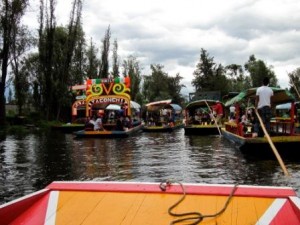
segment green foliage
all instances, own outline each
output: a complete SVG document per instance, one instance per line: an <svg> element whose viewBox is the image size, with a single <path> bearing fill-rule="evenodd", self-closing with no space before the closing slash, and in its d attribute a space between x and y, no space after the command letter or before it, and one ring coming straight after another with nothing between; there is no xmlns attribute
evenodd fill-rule
<svg viewBox="0 0 300 225"><path fill-rule="evenodd" d="M251 55L247 63L245 63L245 70L249 72L252 82L252 87L257 87L262 85L262 80L263 82L264 77L268 77L270 80L270 86L274 87L278 87L278 81L276 77L274 72L273 72L271 67L267 67L264 61L260 60L257 60L254 55Z"/></svg>
<svg viewBox="0 0 300 225"><path fill-rule="evenodd" d="M182 78L178 74L174 77L170 77L167 73L163 71L163 66L158 64L159 65L151 65L152 74L144 77L143 89L144 103L152 102L161 100L172 99L174 103L181 104L184 100L181 94L180 95L181 89L185 85L181 85L180 82Z"/></svg>
<svg viewBox="0 0 300 225"><path fill-rule="evenodd" d="M113 49L112 64L112 73L113 77L119 77L119 59L117 51L118 51L118 44L116 39L113 44Z"/></svg>
<svg viewBox="0 0 300 225"><path fill-rule="evenodd" d="M228 81L228 80L225 75L225 69L221 64L217 65L214 61L214 58L209 56L208 52L206 50L202 49L201 48L200 58L200 62L196 65L196 69L193 74L195 78L192 80L192 84L195 88L196 92L211 91L220 91L222 95L226 94L230 88Z"/></svg>
<svg viewBox="0 0 300 225"><path fill-rule="evenodd" d="M99 78L104 78L108 77L109 67L109 60L108 60L110 44L110 40L111 34L110 27L109 25L106 31L105 35L102 41L102 45L101 58L99 72Z"/></svg>
<svg viewBox="0 0 300 225"><path fill-rule="evenodd" d="M16 0L12 1L0 1L0 44L1 42L0 50L0 54L1 58L0 63L1 72L0 91L0 126L5 124L6 115L5 112L5 90L7 77L11 60L16 60L19 56L16 54L18 46L25 46L22 42L23 38L18 38L22 36L22 27L20 23L22 17L28 4L28 0Z"/></svg>
<svg viewBox="0 0 300 225"><path fill-rule="evenodd" d="M290 87L290 92L294 94L294 95L299 102L300 98L300 68L298 68L288 74Z"/></svg>
<svg viewBox="0 0 300 225"><path fill-rule="evenodd" d="M137 96L138 96L140 92L141 74L141 67L139 62L134 56L130 56L125 60L123 62L123 68L124 68L123 72L123 76L129 76L131 81L131 99L138 102L138 100Z"/></svg>
<svg viewBox="0 0 300 225"><path fill-rule="evenodd" d="M87 77L89 77L91 79L97 78L97 73L100 61L97 58L98 49L97 49L92 41L93 40L91 40L89 48L88 48L86 53L87 57L86 73Z"/></svg>
<svg viewBox="0 0 300 225"><path fill-rule="evenodd" d="M225 69L228 81L228 87L230 92L238 92L242 91L251 87L251 79L250 77L245 75L244 72L243 68L241 65L235 64L230 64L225 67Z"/></svg>

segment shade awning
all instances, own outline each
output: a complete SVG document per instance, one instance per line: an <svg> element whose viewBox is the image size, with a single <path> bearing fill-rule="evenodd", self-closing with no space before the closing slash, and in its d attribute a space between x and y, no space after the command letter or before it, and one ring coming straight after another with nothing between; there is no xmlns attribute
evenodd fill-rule
<svg viewBox="0 0 300 225"><path fill-rule="evenodd" d="M186 106L186 109L191 110L189 109L203 108L207 107L207 105L211 107L212 106L216 104L218 102L215 100L199 100L191 102ZM222 103L221 103L222 105L224 104Z"/></svg>
<svg viewBox="0 0 300 225"><path fill-rule="evenodd" d="M274 93L273 97L272 98L272 103L276 105L279 104L296 101L293 95L287 90L279 88L271 87ZM252 88L241 92L236 96L226 102L225 105L227 107L231 106L231 105L239 102L240 103L247 102L249 98L251 99L255 99L256 97L256 92L257 88Z"/></svg>
<svg viewBox="0 0 300 225"><path fill-rule="evenodd" d="M146 107L151 106L157 105L156 106L162 105L171 104L172 100L170 99L167 100L163 100L154 102L149 102L151 103L146 104Z"/></svg>

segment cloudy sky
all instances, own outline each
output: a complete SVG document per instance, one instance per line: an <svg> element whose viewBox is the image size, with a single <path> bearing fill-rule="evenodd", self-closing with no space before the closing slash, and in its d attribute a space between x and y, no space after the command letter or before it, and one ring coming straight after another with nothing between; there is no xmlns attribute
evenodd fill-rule
<svg viewBox="0 0 300 225"><path fill-rule="evenodd" d="M117 39L119 47L118 52L122 60L131 55L136 56L144 69L143 73L149 73L150 64L163 64L166 72L171 76L178 73L184 78L182 82L187 86L186 92L194 91L191 85L193 73L199 60L201 47L207 50L210 56L214 57L215 62L225 66L232 63L244 65L248 60L250 55L254 54L256 58L264 61L268 67L272 65L281 87L288 87L288 79L287 74L300 66L300 0L294 0L156 0L85 0L83 7L83 28L88 38L92 38L94 42L99 43L99 47L108 26L110 25L112 35L111 40ZM58 25L66 25L68 21L72 0L57 0L56 15ZM32 20L37 18L32 14L38 11L38 5L32 4L25 21L32 27L36 26Z"/></svg>

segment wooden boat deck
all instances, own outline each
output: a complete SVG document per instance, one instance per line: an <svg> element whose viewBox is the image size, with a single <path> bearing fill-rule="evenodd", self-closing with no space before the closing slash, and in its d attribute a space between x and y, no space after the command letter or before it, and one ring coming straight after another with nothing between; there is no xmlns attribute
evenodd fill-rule
<svg viewBox="0 0 300 225"><path fill-rule="evenodd" d="M168 186L166 192L160 189L159 184L151 183L130 183L108 182L54 182L45 189L35 194L0 207L0 217L4 223L14 224L52 224L93 225L97 224L114 225L168 224L178 218L168 215L168 209L182 197L182 190L180 185L174 185ZM268 187L238 186L224 213L216 217L206 218L200 223L205 225L226 224L238 225L249 224L300 224L300 202L292 188ZM199 212L204 215L215 214L223 208L234 187L230 185L184 184L187 195L183 202L173 211L177 213L194 212Z"/></svg>

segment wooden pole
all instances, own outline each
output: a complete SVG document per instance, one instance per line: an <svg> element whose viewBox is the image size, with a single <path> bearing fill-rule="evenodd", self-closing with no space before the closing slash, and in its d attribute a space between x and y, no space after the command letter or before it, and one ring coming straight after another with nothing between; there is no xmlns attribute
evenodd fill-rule
<svg viewBox="0 0 300 225"><path fill-rule="evenodd" d="M283 170L283 171L286 176L290 176L281 157L273 143L268 133L260 116L256 108L255 111L255 112L259 120L261 126L265 135L265 136L267 139L280 165Z"/></svg>
<svg viewBox="0 0 300 225"><path fill-rule="evenodd" d="M220 136L221 136L221 132L216 120L213 114L213 113L210 108L206 100L204 100L207 106L210 111L213 118L213 120L214 120L218 130Z"/></svg>

